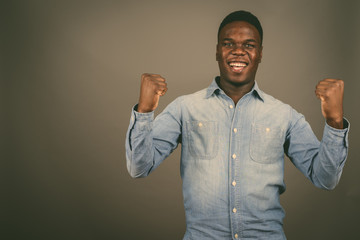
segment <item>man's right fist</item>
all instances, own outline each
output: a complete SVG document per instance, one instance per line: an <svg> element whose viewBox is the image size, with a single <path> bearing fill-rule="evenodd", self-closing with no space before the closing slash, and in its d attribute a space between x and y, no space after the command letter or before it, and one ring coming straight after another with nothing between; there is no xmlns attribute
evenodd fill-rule
<svg viewBox="0 0 360 240"><path fill-rule="evenodd" d="M167 85L164 78L157 74L152 74L144 73L141 77L141 85L139 102L138 106L137 111L141 113L151 112L155 110L157 108L159 101L160 96L162 96L166 93L167 89Z"/></svg>

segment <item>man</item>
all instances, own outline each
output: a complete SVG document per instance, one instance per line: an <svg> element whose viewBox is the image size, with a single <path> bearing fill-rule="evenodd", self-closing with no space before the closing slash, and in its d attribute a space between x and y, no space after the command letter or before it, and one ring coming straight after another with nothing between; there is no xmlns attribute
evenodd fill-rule
<svg viewBox="0 0 360 240"><path fill-rule="evenodd" d="M284 153L288 156L296 167L319 188L332 189L337 185L346 159L348 142L347 137L349 124L343 117L342 105L344 84L342 80L328 79L319 82L315 92L321 103L322 113L326 121L322 142L318 141L304 117L289 106L262 92L255 81L256 72L262 57L262 47L263 31L260 23L254 15L245 11L238 11L228 15L219 26L216 56L220 72L208 88L190 95L179 97L174 101L153 121L153 117L160 98L167 90L165 79L155 74L142 74L139 104L134 107L126 139L127 167L131 177L144 177L151 173L181 142L181 175L183 182L184 205L186 214L186 232L183 239L286 239L282 226L284 212L279 202L279 195L285 191L284 177Z"/></svg>

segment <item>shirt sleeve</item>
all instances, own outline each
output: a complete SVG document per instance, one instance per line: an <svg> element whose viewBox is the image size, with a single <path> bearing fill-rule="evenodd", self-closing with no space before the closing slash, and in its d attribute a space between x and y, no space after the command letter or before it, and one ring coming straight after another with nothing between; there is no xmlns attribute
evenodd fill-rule
<svg viewBox="0 0 360 240"><path fill-rule="evenodd" d="M292 109L290 127L287 134L285 145L285 152L296 167L316 186L320 188L329 190L334 189L339 182L348 152L348 140L349 122L344 118L344 129L335 129L325 123L325 125L321 142L317 139L308 123L302 115L293 110Z"/></svg>
<svg viewBox="0 0 360 240"><path fill-rule="evenodd" d="M140 113L136 111L137 105L132 109L130 122L126 136L126 154L127 168L130 175L135 178L141 177L145 177L160 165L160 164L178 145L181 133L180 112L177 106L177 101L172 102L165 110L154 119L154 112L146 113Z"/></svg>

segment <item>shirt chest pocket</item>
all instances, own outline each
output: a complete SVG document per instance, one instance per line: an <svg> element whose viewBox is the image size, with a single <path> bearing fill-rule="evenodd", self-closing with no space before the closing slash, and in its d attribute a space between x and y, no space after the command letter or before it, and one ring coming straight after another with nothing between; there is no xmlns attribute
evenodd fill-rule
<svg viewBox="0 0 360 240"><path fill-rule="evenodd" d="M190 155L196 158L201 159L208 159L208 160L212 159L217 155L218 149L218 123L213 121L187 121L187 130L188 146Z"/></svg>
<svg viewBox="0 0 360 240"><path fill-rule="evenodd" d="M283 158L284 154L282 133L281 129L276 127L266 126L258 124L252 124L251 138L250 143L250 156L253 161L261 163L266 164L272 163L278 161Z"/></svg>

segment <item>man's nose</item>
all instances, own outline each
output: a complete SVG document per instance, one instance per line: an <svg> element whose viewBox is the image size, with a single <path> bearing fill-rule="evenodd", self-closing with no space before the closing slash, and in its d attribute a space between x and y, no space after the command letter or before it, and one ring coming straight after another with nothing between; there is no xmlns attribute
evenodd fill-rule
<svg viewBox="0 0 360 240"><path fill-rule="evenodd" d="M245 55L246 52L245 51L244 47L241 45L237 45L235 44L233 48L232 53L234 55Z"/></svg>

